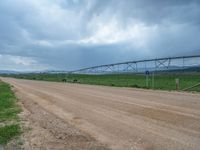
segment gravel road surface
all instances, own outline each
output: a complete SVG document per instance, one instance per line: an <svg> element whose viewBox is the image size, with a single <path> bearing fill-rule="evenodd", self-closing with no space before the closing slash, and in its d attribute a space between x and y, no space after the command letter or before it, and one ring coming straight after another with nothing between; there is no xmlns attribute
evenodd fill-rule
<svg viewBox="0 0 200 150"><path fill-rule="evenodd" d="M108 145L109 148L119 150L133 150L137 149L152 150L156 149L181 150L196 150L200 149L200 94L173 92L146 90L130 88L123 88L87 85L73 84L26 80L7 78L1 78L2 80L7 82L14 86L19 93L27 99L27 101L33 101L45 110L51 113L57 117L83 131L96 139L101 143Z"/></svg>

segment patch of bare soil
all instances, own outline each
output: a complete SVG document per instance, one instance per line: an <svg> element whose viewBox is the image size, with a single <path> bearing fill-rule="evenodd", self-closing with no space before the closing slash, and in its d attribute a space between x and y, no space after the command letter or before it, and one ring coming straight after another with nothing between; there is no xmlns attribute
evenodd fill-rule
<svg viewBox="0 0 200 150"><path fill-rule="evenodd" d="M21 107L23 108L23 112L20 115L22 126L24 132L20 138L9 143L5 149L12 150L20 149L31 150L47 150L45 149L52 150L107 150L106 146L103 145L97 142L94 138L80 130L65 122L58 118L52 114L46 111L36 103L30 100L20 99Z"/></svg>

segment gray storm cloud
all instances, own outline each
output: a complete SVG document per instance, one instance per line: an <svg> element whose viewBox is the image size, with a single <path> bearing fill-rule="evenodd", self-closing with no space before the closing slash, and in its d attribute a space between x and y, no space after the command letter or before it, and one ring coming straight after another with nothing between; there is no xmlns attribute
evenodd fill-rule
<svg viewBox="0 0 200 150"><path fill-rule="evenodd" d="M43 0L7 0L0 2L0 69L21 70L45 70L50 69L71 70L83 67L116 62L123 61L147 58L180 55L188 55L200 53L200 0L167 0L163 1L157 0L69 0L59 0L55 1Z"/></svg>

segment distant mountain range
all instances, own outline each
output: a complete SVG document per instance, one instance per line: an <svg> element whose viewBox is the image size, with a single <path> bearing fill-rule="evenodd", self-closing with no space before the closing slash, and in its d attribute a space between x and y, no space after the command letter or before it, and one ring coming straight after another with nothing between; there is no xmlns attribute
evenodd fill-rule
<svg viewBox="0 0 200 150"><path fill-rule="evenodd" d="M34 73L46 73L50 74L61 73L67 73L67 71L52 70L38 71L19 71L5 70L0 70L0 74L19 74Z"/></svg>
<svg viewBox="0 0 200 150"><path fill-rule="evenodd" d="M20 74L22 72L8 70L0 70L0 74Z"/></svg>

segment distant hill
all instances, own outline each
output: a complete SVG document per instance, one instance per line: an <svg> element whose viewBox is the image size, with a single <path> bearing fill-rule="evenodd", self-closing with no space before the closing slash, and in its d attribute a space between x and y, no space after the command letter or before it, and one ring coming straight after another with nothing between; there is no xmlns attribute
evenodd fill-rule
<svg viewBox="0 0 200 150"><path fill-rule="evenodd" d="M17 71L5 70L0 70L0 74L18 74L21 73Z"/></svg>
<svg viewBox="0 0 200 150"><path fill-rule="evenodd" d="M31 74L29 73L38 74L43 73L50 74L63 73L67 73L67 71L57 70L51 70L37 71L19 71L5 70L0 70L0 74Z"/></svg>

